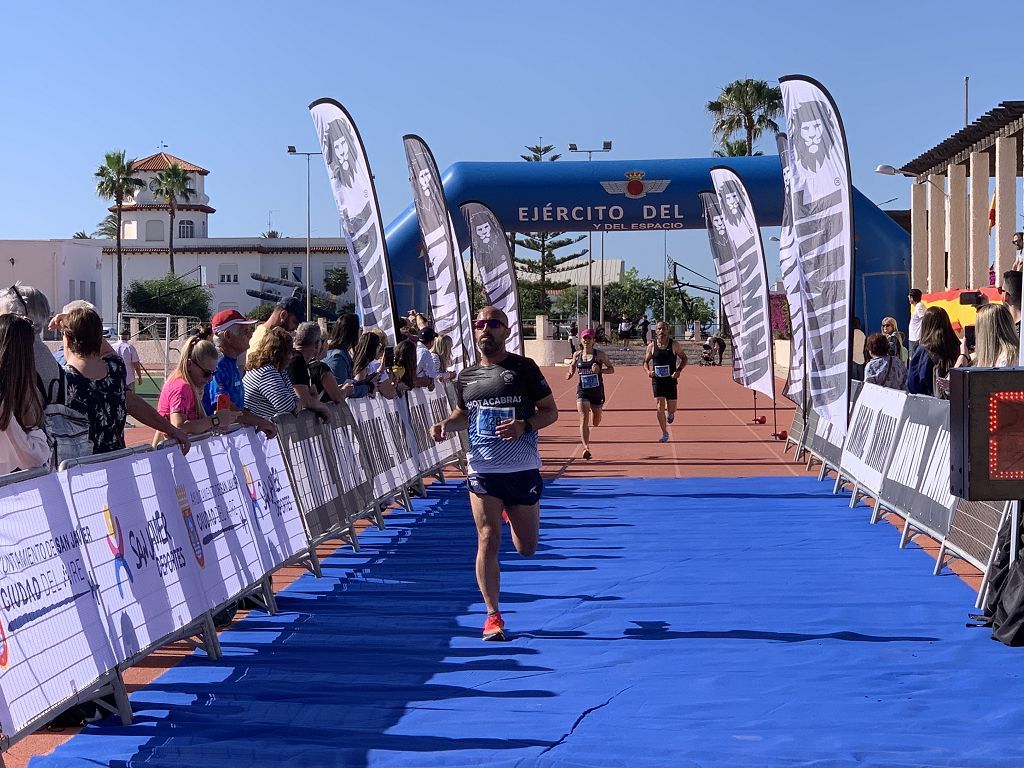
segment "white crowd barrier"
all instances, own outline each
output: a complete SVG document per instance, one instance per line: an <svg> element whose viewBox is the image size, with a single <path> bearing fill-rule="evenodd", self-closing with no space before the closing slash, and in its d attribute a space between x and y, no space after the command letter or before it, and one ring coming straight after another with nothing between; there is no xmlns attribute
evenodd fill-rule
<svg viewBox="0 0 1024 768"><path fill-rule="evenodd" d="M852 404L850 424L844 441L833 439L832 425L812 411L804 418L799 414L794 415L794 429L802 430L802 447L810 454L808 469L815 460L821 462L820 480L830 471L836 472L835 493L847 482L852 483L851 507L862 494L873 498L872 524L888 513L897 513L905 520L899 546L904 548L914 535L925 533L941 544L935 572L940 573L949 555L964 559L982 571L983 580L976 604L983 603L999 528L1007 519L1008 502L970 502L957 498L950 490L950 438L948 401L865 384L859 389Z"/></svg>
<svg viewBox="0 0 1024 768"><path fill-rule="evenodd" d="M450 414L450 384L389 401L381 397L357 399L331 407L333 417L326 425L308 413L281 418L280 437L270 440L248 428L197 439L186 457L174 446L128 450L75 463L55 473L26 472L0 478L0 747L5 749L75 703L112 693L124 723L132 717L120 673L171 640L191 638L213 658L220 656L212 614L244 595L254 595L270 612L275 609L268 576L284 565L303 561L319 574L315 545L332 535L347 534L356 547L355 521L369 516L382 526L382 501L399 495L408 503L407 487L453 463L464 464L465 452L459 436L435 446L424 438L429 425Z"/></svg>

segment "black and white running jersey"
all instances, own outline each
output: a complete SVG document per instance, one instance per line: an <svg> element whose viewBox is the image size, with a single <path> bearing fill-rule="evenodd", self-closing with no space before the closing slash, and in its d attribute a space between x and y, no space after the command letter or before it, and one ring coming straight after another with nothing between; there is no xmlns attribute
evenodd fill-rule
<svg viewBox="0 0 1024 768"><path fill-rule="evenodd" d="M456 384L458 406L469 414L469 445L468 460L470 473L507 473L541 468L537 431L527 433L512 441L501 440L496 431L498 423L510 419L523 420L536 413L535 403L552 394L551 390L535 362L523 356L510 354L498 364L469 366L459 373Z"/></svg>

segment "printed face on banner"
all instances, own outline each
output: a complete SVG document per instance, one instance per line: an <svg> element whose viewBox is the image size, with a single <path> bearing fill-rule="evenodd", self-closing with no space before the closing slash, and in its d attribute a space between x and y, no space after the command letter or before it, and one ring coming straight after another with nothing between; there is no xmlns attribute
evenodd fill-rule
<svg viewBox="0 0 1024 768"><path fill-rule="evenodd" d="M426 197L431 197L431 184L430 171L424 167L417 173L417 178L422 194Z"/></svg>
<svg viewBox="0 0 1024 768"><path fill-rule="evenodd" d="M326 136L321 145L329 149L325 159L332 175L343 187L352 188L357 171L357 158L353 152L357 142L352 128L344 119L336 119L329 122L326 127Z"/></svg>
<svg viewBox="0 0 1024 768"><path fill-rule="evenodd" d="M725 208L722 212L727 223L735 225L743 221L745 216L745 195L735 182L730 180L723 183L719 191L719 195L723 202Z"/></svg>
<svg viewBox="0 0 1024 768"><path fill-rule="evenodd" d="M815 172L827 161L835 146L835 139L828 127L835 123L831 108L827 103L817 100L801 103L790 117L791 135L795 136L793 143L796 157L801 166L811 172Z"/></svg>
<svg viewBox="0 0 1024 768"><path fill-rule="evenodd" d="M489 244L491 237L491 225L489 221L485 221L482 223L477 225L475 229L477 237L484 244Z"/></svg>

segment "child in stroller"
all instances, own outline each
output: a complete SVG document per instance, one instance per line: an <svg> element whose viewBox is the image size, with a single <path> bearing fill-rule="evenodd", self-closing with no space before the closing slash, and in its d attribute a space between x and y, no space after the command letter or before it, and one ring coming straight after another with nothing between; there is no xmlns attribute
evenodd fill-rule
<svg viewBox="0 0 1024 768"><path fill-rule="evenodd" d="M713 356L711 344L707 341L705 341L702 346L702 351L699 365L704 366L714 366L715 362Z"/></svg>

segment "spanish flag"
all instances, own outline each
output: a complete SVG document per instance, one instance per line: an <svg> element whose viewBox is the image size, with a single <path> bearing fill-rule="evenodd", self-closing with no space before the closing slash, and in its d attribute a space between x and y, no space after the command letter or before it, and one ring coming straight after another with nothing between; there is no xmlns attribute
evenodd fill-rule
<svg viewBox="0 0 1024 768"><path fill-rule="evenodd" d="M988 212L989 232L990 236L996 222L996 197L994 192L991 199L990 207Z"/></svg>

